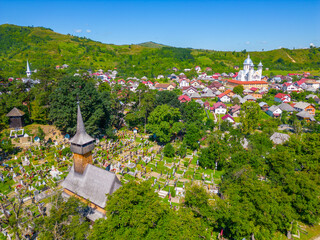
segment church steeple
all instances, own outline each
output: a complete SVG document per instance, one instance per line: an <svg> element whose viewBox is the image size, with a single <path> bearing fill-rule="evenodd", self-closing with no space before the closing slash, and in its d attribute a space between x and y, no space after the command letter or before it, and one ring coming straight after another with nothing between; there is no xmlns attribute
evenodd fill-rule
<svg viewBox="0 0 320 240"><path fill-rule="evenodd" d="M26 73L27 77L30 77L31 76L31 72L28 60L27 61L27 68Z"/></svg>
<svg viewBox="0 0 320 240"><path fill-rule="evenodd" d="M74 154L74 165L75 171L82 174L85 169L87 165L92 163L92 156L91 152L94 148L94 145L95 139L88 135L86 132L80 108L79 102L78 101L77 118L77 129L76 133L73 138L69 139L71 144L70 149Z"/></svg>

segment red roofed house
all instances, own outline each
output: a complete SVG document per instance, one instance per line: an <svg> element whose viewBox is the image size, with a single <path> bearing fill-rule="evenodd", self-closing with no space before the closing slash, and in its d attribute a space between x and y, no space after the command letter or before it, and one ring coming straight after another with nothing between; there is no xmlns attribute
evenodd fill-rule
<svg viewBox="0 0 320 240"><path fill-rule="evenodd" d="M178 100L181 102L179 103L190 102L191 100L191 98L189 96L185 95L182 95L178 97Z"/></svg>
<svg viewBox="0 0 320 240"><path fill-rule="evenodd" d="M228 89L223 93L230 97L233 97L231 96L235 95L233 91L230 89Z"/></svg>
<svg viewBox="0 0 320 240"><path fill-rule="evenodd" d="M210 108L210 111L214 112L216 114L226 114L227 110L227 108L225 104L221 102L218 102L214 104L213 107Z"/></svg>
<svg viewBox="0 0 320 240"><path fill-rule="evenodd" d="M300 79L300 80L295 82L294 84L298 87L302 88L303 89L307 88L307 86L305 82L308 80L305 78L304 78Z"/></svg>
<svg viewBox="0 0 320 240"><path fill-rule="evenodd" d="M299 88L295 85L292 83L285 82L284 84L283 82L282 89L282 90L289 93L293 92L297 92L301 91L301 88Z"/></svg>
<svg viewBox="0 0 320 240"><path fill-rule="evenodd" d="M121 80L118 80L118 84L123 85L127 84L126 83L123 79L119 79Z"/></svg>
<svg viewBox="0 0 320 240"><path fill-rule="evenodd" d="M233 117L228 114L227 114L221 118L223 121L227 121L231 123L234 123L235 121Z"/></svg>
<svg viewBox="0 0 320 240"><path fill-rule="evenodd" d="M222 93L219 95L218 96L219 101L226 103L228 103L232 100L231 99L227 94L223 93Z"/></svg>
<svg viewBox="0 0 320 240"><path fill-rule="evenodd" d="M291 96L289 94L279 93L275 95L274 100L275 101L281 103L287 103L291 101Z"/></svg>

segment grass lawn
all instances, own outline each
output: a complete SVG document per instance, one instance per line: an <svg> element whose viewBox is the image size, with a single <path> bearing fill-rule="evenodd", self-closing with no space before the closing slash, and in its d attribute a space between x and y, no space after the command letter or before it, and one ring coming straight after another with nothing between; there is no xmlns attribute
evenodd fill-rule
<svg viewBox="0 0 320 240"><path fill-rule="evenodd" d="M0 180L0 192L4 194L6 194L10 193L9 185L10 186L11 186L16 182L13 180L8 180L10 181L2 182Z"/></svg>

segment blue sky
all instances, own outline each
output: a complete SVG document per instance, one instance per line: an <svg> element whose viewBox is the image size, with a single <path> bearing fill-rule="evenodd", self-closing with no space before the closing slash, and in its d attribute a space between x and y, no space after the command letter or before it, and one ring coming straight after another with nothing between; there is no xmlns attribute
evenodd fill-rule
<svg viewBox="0 0 320 240"><path fill-rule="evenodd" d="M320 0L288 1L281 0L259 1L231 1L227 0L211 1L193 1L189 0L183 1L179 0L171 1L128 1L120 0L116 1L98 0L87 1L81 0L58 0L54 1L38 0L31 1L13 0L0 0L0 24L8 23L25 26L39 26L48 27L59 33L83 36L105 43L122 44L131 44L152 41L172 46L220 50L265 50L276 49L280 47L295 48L309 47L310 43L320 47Z"/></svg>

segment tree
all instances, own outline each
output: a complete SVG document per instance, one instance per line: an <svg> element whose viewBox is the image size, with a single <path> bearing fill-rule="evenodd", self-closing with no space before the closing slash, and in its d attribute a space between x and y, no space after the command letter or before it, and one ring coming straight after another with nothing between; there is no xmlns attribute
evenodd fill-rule
<svg viewBox="0 0 320 240"><path fill-rule="evenodd" d="M82 116L85 123L86 129L89 134L95 135L103 133L109 127L110 115L109 101L102 98L95 88L93 83L85 80L79 77L65 77L59 82L57 87L54 92L50 95L51 103L49 117L60 130L72 134L76 133L77 109L77 101L80 102Z"/></svg>
<svg viewBox="0 0 320 240"><path fill-rule="evenodd" d="M194 101L192 101L186 104L182 104L181 110L182 118L185 122L189 123L193 122L194 124L195 122L202 123L204 117L204 113L203 109L200 104Z"/></svg>
<svg viewBox="0 0 320 240"><path fill-rule="evenodd" d="M198 141L200 141L201 137L201 133L199 127L197 123L189 123L191 124L187 124L186 131L186 133L184 137L184 141L188 147L189 147L193 150L197 149L199 148L199 144Z"/></svg>
<svg viewBox="0 0 320 240"><path fill-rule="evenodd" d="M234 86L233 91L234 93L240 95L244 94L243 93L244 88L243 85L239 85L235 87Z"/></svg>
<svg viewBox="0 0 320 240"><path fill-rule="evenodd" d="M5 137L1 139L0 143L0 147L3 153L4 152L6 154L7 154L13 151L14 149L14 144L13 146L11 139L9 137Z"/></svg>
<svg viewBox="0 0 320 240"><path fill-rule="evenodd" d="M254 102L246 102L242 105L242 109L240 115L240 120L242 124L242 131L244 134L248 134L253 132L258 126L260 118L260 114L261 112L259 104Z"/></svg>
<svg viewBox="0 0 320 240"><path fill-rule="evenodd" d="M178 122L181 116L179 109L171 107L165 104L166 105L161 105L155 108L151 113L148 119L149 124L148 122L147 128L150 132L156 135L156 138L158 142L162 143L166 143L170 142L172 137L177 130L173 127L174 124Z"/></svg>
<svg viewBox="0 0 320 240"><path fill-rule="evenodd" d="M166 104L172 107L176 108L180 108L181 103L180 102L178 99L178 95L175 92L171 91L158 91L156 95L156 99L155 104L157 106L164 104Z"/></svg>
<svg viewBox="0 0 320 240"><path fill-rule="evenodd" d="M175 153L174 147L169 143L167 143L164 148L163 151L163 152L166 157L174 157Z"/></svg>
<svg viewBox="0 0 320 240"><path fill-rule="evenodd" d="M85 220L86 215L90 212L90 208L89 208L83 203L74 197L70 197L66 202L59 193L51 199L51 205L50 214L46 215L43 215L35 221L36 230L40 239L86 239L89 233L89 223Z"/></svg>
<svg viewBox="0 0 320 240"><path fill-rule="evenodd" d="M31 216L27 217L26 214L26 210L24 206L23 205L23 200L27 195L27 189L24 187L20 187L15 193L13 197L9 198L9 197L5 195L0 193L0 209L4 216L0 218L0 228L5 227L3 226L8 226L9 231L14 234L16 239L22 239L22 237L24 229L28 228L28 223L31 223L27 221L26 222L26 217L31 219L29 220L33 220Z"/></svg>
<svg viewBox="0 0 320 240"><path fill-rule="evenodd" d="M90 239L96 240L109 239L191 239L202 238L207 239L206 231L204 227L201 223L200 219L196 219L189 209L183 209L174 211L164 204L151 187L150 181L145 181L140 183L134 182L130 182L124 185L110 196L106 208L106 219L100 219L95 222Z"/></svg>
<svg viewBox="0 0 320 240"><path fill-rule="evenodd" d="M135 182L129 182L120 188L110 196L108 198L108 203L106 207L106 219L100 219L94 223L91 239L141 239L146 237L148 233L157 227L160 220L168 211L166 206L162 203L157 195L150 187L150 181L145 181L139 184Z"/></svg>
<svg viewBox="0 0 320 240"><path fill-rule="evenodd" d="M211 168L211 169L215 168L217 162L220 166L225 162L227 157L230 152L230 148L227 152L227 140L223 139L221 135L214 135L216 136L211 136L209 140L209 146L201 149L199 157L199 165L204 168Z"/></svg>

